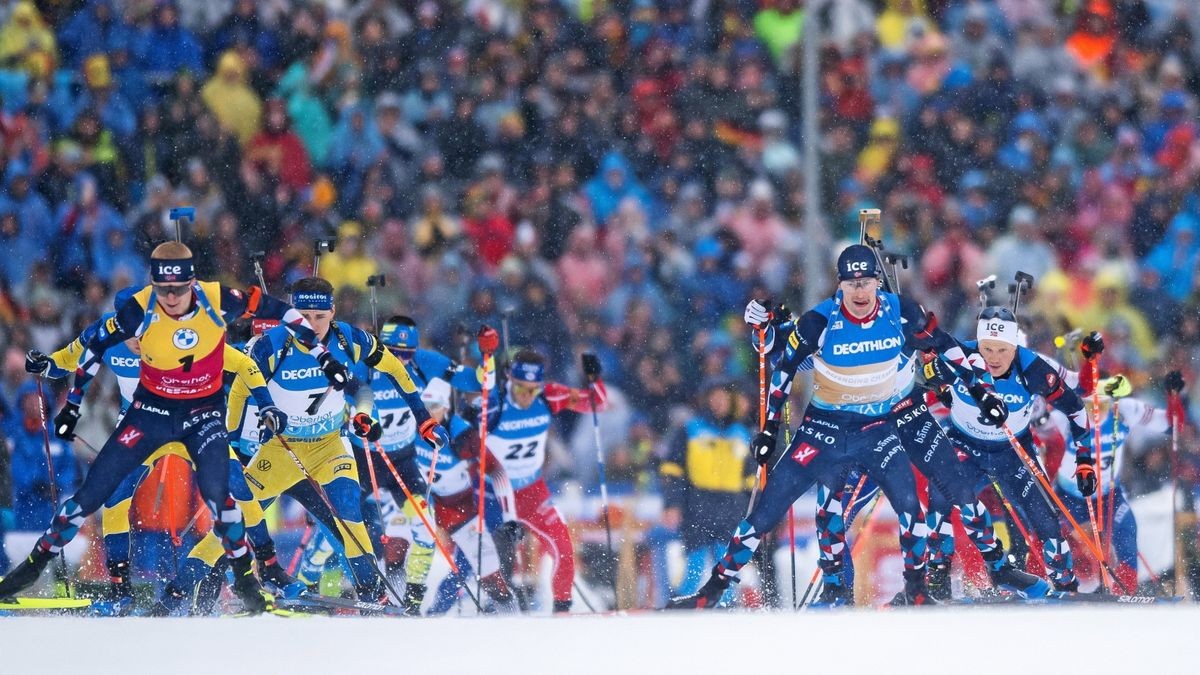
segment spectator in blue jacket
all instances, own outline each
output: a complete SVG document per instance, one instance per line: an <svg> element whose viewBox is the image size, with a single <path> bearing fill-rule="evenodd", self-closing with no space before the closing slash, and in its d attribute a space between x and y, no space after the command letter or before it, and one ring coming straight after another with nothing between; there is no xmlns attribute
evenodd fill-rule
<svg viewBox="0 0 1200 675"><path fill-rule="evenodd" d="M35 383L27 380L17 391L17 415L9 422L8 435L12 443L11 472L14 531L41 531L53 516L57 506L51 498L52 491L41 418L39 411L40 402ZM73 452L65 441L52 436L50 444L50 453L54 464L55 482L60 500L73 493L79 481L79 470ZM46 419L52 418L52 411L45 411Z"/></svg>
<svg viewBox="0 0 1200 675"><path fill-rule="evenodd" d="M187 70L193 73L203 73L202 53L199 42L193 33L179 23L177 7L168 0L159 0L154 12L152 25L144 30L135 42L135 59L141 65L150 84L159 85L167 84L180 70Z"/></svg>
<svg viewBox="0 0 1200 675"><path fill-rule="evenodd" d="M57 37L63 66L72 70L80 68L88 57L94 54L111 54L129 49L133 39L133 29L127 24L114 6L113 0L90 0L67 20L58 31Z"/></svg>

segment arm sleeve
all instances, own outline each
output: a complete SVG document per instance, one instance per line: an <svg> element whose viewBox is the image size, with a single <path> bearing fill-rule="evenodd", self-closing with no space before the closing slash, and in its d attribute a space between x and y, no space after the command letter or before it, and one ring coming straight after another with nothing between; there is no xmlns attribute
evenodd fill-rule
<svg viewBox="0 0 1200 675"><path fill-rule="evenodd" d="M1083 402L1075 391L1067 386L1064 380L1056 369L1039 356L1035 356L1021 374L1031 393L1043 396L1048 404L1066 415L1070 423L1071 437L1078 442L1088 433L1089 427L1088 417ZM1082 457L1090 456L1092 450L1081 444L1077 452ZM1021 349L1016 358L1021 359Z"/></svg>
<svg viewBox="0 0 1200 675"><path fill-rule="evenodd" d="M249 395L253 395L258 406L262 408L274 405L271 395L267 389L265 379L255 360L231 346L225 345L225 352L224 367L226 371L235 374L235 384L231 387L230 404L232 409L232 391L240 382Z"/></svg>
<svg viewBox="0 0 1200 675"><path fill-rule="evenodd" d="M667 456L661 463L659 467L662 494L665 508L682 507L687 484L685 466L686 458L687 435L684 429L679 429L670 443Z"/></svg>
<svg viewBox="0 0 1200 675"><path fill-rule="evenodd" d="M377 341L375 337L355 327L352 332L352 341L360 347L361 360L368 366L377 370L391 378L396 390L400 392L405 402L412 411L419 427L430 417L420 397L420 393L403 363Z"/></svg>
<svg viewBox="0 0 1200 675"><path fill-rule="evenodd" d="M453 389L468 392L478 392L482 390L482 381L479 374L475 370L459 364L448 357L438 352L423 350L418 350L415 356L421 370L429 379L440 378L448 382Z"/></svg>
<svg viewBox="0 0 1200 675"><path fill-rule="evenodd" d="M800 317L795 328L788 337L772 374L768 399L768 421L779 421L783 405L788 396L798 368L803 361L817 350L823 333L828 323L826 317L811 310Z"/></svg>
<svg viewBox="0 0 1200 675"><path fill-rule="evenodd" d="M252 286L245 292L221 285L221 302L222 312L226 320L230 322L240 319L255 317L279 320L314 357L319 359L327 350L318 340L316 334L302 315L289 304L266 294L258 286Z"/></svg>
<svg viewBox="0 0 1200 675"><path fill-rule="evenodd" d="M1139 399L1128 398L1120 401L1118 410L1121 415L1126 418L1129 427L1140 427L1148 431L1159 434L1169 434L1171 430L1170 420L1166 410L1157 408L1146 403Z"/></svg>
<svg viewBox="0 0 1200 675"><path fill-rule="evenodd" d="M106 320L85 344L79 356L73 386L67 397L68 402L78 406L81 402L88 384L98 374L105 351L127 339L135 337L145 316L145 311L135 298L130 298L115 315Z"/></svg>

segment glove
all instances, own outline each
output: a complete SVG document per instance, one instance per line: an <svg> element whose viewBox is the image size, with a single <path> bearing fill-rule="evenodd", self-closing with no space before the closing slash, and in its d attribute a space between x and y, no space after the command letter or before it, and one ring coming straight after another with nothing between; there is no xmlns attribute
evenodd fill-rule
<svg viewBox="0 0 1200 675"><path fill-rule="evenodd" d="M1006 422L1008 415L1007 407L1001 398L992 391L988 390L981 384L977 382L969 387L968 391L980 410L979 418L982 423L997 427L1001 426Z"/></svg>
<svg viewBox="0 0 1200 675"><path fill-rule="evenodd" d="M26 372L44 377L48 374L52 365L52 361L48 356L37 350L31 350L26 354L25 363L25 368Z"/></svg>
<svg viewBox="0 0 1200 675"><path fill-rule="evenodd" d="M444 428L431 418L428 418L419 426L419 433L422 439L435 449L440 449L449 444L449 436Z"/></svg>
<svg viewBox="0 0 1200 675"><path fill-rule="evenodd" d="M941 387L952 385L956 377L951 373L949 373L946 364L939 358L935 357L930 361L926 363L922 366L922 374L925 380L928 385Z"/></svg>
<svg viewBox="0 0 1200 675"><path fill-rule="evenodd" d="M526 534L526 530L522 523L516 520L512 520L503 522L496 527L495 534L497 538L501 538L514 543L523 540Z"/></svg>
<svg viewBox="0 0 1200 675"><path fill-rule="evenodd" d="M62 409L54 418L54 427L55 435L60 438L66 440L74 440L75 436L75 428L80 418L80 414L78 405L73 403L67 402Z"/></svg>
<svg viewBox="0 0 1200 675"><path fill-rule="evenodd" d="M1076 470L1074 475L1079 491L1086 497L1093 495L1095 492L1097 484L1094 466L1095 463L1093 457L1076 455Z"/></svg>
<svg viewBox="0 0 1200 675"><path fill-rule="evenodd" d="M499 347L500 341L500 337L496 330L486 325L482 325L477 336L477 343L480 351L484 356L495 353Z"/></svg>
<svg viewBox="0 0 1200 675"><path fill-rule="evenodd" d="M356 436L363 438L370 442L378 441L381 437L382 433L382 428L377 420L373 419L368 413L360 412L353 416L351 422L353 431Z"/></svg>
<svg viewBox="0 0 1200 675"><path fill-rule="evenodd" d="M759 465L766 465L774 452L776 445L779 428L779 422L776 420L767 422L763 430L756 435L751 444L751 450L755 459Z"/></svg>
<svg viewBox="0 0 1200 675"><path fill-rule="evenodd" d="M1129 381L1124 375L1118 374L1107 379L1104 383L1104 391L1106 395L1115 398L1127 397L1133 392Z"/></svg>
<svg viewBox="0 0 1200 675"><path fill-rule="evenodd" d="M288 417L280 408L272 405L261 409L259 413L258 428L260 432L259 442L263 444L267 443L273 435L281 432L286 428Z"/></svg>
<svg viewBox="0 0 1200 675"><path fill-rule="evenodd" d="M333 358L329 352L325 351L318 360L321 369L329 382L335 390L342 391L346 386L348 382L348 372L345 366Z"/></svg>
<svg viewBox="0 0 1200 675"><path fill-rule="evenodd" d="M1182 391L1185 385L1181 371L1177 370L1172 370L1166 375L1164 385L1168 394L1173 393L1178 393Z"/></svg>
<svg viewBox="0 0 1200 675"><path fill-rule="evenodd" d="M937 388L936 393L936 397L941 404L947 408L953 407L953 396L951 387L947 386L942 386Z"/></svg>
<svg viewBox="0 0 1200 675"><path fill-rule="evenodd" d="M770 322L771 315L766 306L767 300L762 300L752 299L746 306L744 314L744 319L746 323L754 327L765 326Z"/></svg>
<svg viewBox="0 0 1200 675"><path fill-rule="evenodd" d="M1100 355L1103 351L1105 346L1102 335L1098 332L1094 331L1085 336L1080 345L1081 352L1085 359L1091 360Z"/></svg>
<svg viewBox="0 0 1200 675"><path fill-rule="evenodd" d="M602 370L600 362L597 356L593 353L585 353L581 355L582 368L586 377L589 381L596 381L601 375Z"/></svg>

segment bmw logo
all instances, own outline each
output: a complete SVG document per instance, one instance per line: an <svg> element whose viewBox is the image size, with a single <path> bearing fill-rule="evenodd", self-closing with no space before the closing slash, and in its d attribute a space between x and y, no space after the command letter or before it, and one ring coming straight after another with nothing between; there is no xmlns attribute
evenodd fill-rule
<svg viewBox="0 0 1200 675"><path fill-rule="evenodd" d="M189 350L195 347L199 341L199 337L195 330L188 328L179 328L173 335L172 340L175 347L185 350Z"/></svg>

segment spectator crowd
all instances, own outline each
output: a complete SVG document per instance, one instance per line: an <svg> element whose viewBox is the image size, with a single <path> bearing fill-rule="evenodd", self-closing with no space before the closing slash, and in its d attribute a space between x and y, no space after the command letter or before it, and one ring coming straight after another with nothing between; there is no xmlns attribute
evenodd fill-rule
<svg viewBox="0 0 1200 675"><path fill-rule="evenodd" d="M250 254L263 250L267 286L277 295L312 270L314 239L336 238L319 271L337 287L338 317L370 325L367 277L385 273L379 311L415 316L429 345L458 357L461 332L510 317L511 342L546 354L552 377L579 383L578 353L598 353L615 408L604 424L612 478L631 484L646 476L706 379L731 376L756 387L755 361L740 314L748 297L770 297L799 309L807 285L832 291L832 277L807 278L807 256L832 272L833 241L858 239L858 209L881 208L886 245L912 258L901 285L967 338L978 308L975 280L995 273L1003 285L1022 269L1038 279L1027 310L1031 345L1053 354L1053 338L1077 327L1105 332L1105 370L1128 374L1141 396L1161 400L1160 374L1179 368L1195 383L1200 350L1199 191L1200 6L1186 0L702 0L311 0L0 0L0 345L4 357L0 388L18 521L44 525L45 482L16 481L42 470L42 454L20 449L41 439L23 352L57 350L109 307L117 289L147 282L145 259L155 244L174 236L171 206L195 206L182 238L196 251L199 275L240 286L254 282ZM812 21L819 36L819 139L801 138L802 38ZM550 475L593 484L596 475L589 434L565 434ZM111 427L116 395L101 388L92 397L80 434L100 441ZM1151 491L1168 477L1164 455L1149 452L1130 464L1133 490ZM821 222L805 222L809 181L819 181ZM801 158L815 144L822 170L806 177Z"/></svg>

